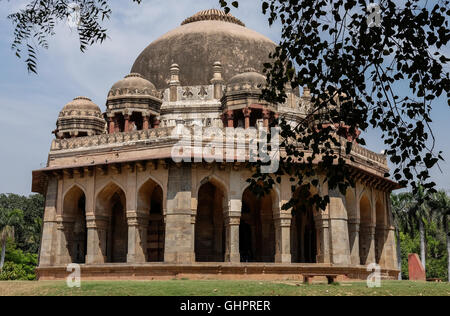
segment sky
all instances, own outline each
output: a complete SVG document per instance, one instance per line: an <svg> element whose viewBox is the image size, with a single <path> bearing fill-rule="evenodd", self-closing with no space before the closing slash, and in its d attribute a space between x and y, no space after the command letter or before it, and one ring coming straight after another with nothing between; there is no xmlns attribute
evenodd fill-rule
<svg viewBox="0 0 450 316"><path fill-rule="evenodd" d="M111 6L113 11L111 19L104 24L108 31L109 38L104 43L90 47L86 53L80 53L77 35L64 23L58 26L56 36L49 40L49 50L38 49L38 75L28 74L25 63L16 57L10 47L13 37L13 26L6 16L24 6L30 0L17 0L13 1L0 1L0 149L0 193L13 193L27 195L31 193L32 170L45 167L58 115L63 106L78 96L88 96L104 111L107 94L112 85L129 73L134 61L145 47L165 33L179 26L183 20L201 10L213 8L218 8L218 0L146 0L140 5L134 4L131 0L111 1ZM246 24L248 28L255 30L278 43L280 36L279 24L269 28L266 17L260 11L260 0L246 0L240 2L240 9L233 9L232 13ZM450 159L450 134L449 109L445 99L441 98L435 105L433 112L433 127L436 137L438 149L444 151L444 158ZM445 162L441 164L442 173L437 169L432 171L432 175L439 188L450 190L449 164ZM366 135L367 146L376 152L381 152L384 148L379 132L371 130Z"/></svg>

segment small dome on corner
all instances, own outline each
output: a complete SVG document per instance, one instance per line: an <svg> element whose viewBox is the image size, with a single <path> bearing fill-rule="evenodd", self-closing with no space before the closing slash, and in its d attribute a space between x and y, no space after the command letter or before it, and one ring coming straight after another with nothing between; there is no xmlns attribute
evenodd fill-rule
<svg viewBox="0 0 450 316"><path fill-rule="evenodd" d="M242 84L248 84L254 87L260 88L266 85L266 77L260 73L258 72L253 68L247 68L241 73L237 75L236 75L229 80L228 85L231 86Z"/></svg>
<svg viewBox="0 0 450 316"><path fill-rule="evenodd" d="M109 96L136 95L154 95L156 91L155 85L149 81L143 78L142 74L136 73L130 73L129 75L125 76L125 78L115 83L110 90Z"/></svg>
<svg viewBox="0 0 450 316"><path fill-rule="evenodd" d="M64 107L60 113L60 116L65 116L68 112L77 111L75 112L83 111L87 111L92 114L96 113L101 115L101 111L100 108L87 97L82 96L78 96L80 97L77 97L67 104Z"/></svg>

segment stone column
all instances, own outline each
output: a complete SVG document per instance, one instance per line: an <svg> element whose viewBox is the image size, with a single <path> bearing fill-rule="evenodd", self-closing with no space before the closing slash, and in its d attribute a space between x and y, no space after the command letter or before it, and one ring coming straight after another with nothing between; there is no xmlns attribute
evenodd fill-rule
<svg viewBox="0 0 450 316"><path fill-rule="evenodd" d="M395 233L395 227L388 227L390 228L386 228L386 236L384 248L385 250L383 253L383 263L382 267L384 268L391 269L399 269L397 261L397 249Z"/></svg>
<svg viewBox="0 0 450 316"><path fill-rule="evenodd" d="M88 216L87 221L87 247L86 264L90 265L97 264L104 264L107 260L106 254L107 254L106 248L107 230L109 225L109 221L107 217L95 216Z"/></svg>
<svg viewBox="0 0 450 316"><path fill-rule="evenodd" d="M109 130L109 134L111 134L115 133L115 115L111 113L111 114L106 115L108 116Z"/></svg>
<svg viewBox="0 0 450 316"><path fill-rule="evenodd" d="M290 212L281 212L275 216L275 226L276 244L276 248L275 263L292 263L291 250L291 224L292 216Z"/></svg>
<svg viewBox="0 0 450 316"><path fill-rule="evenodd" d="M231 111L227 111L225 115L226 115L227 125L228 128L233 128L234 126L234 112L230 110Z"/></svg>
<svg viewBox="0 0 450 316"><path fill-rule="evenodd" d="M376 225L375 232L375 253L376 263L380 265L381 266L385 266L385 257L384 259L385 253L385 248L384 250L385 244L385 240L387 233L387 229L385 226L381 225Z"/></svg>
<svg viewBox="0 0 450 316"><path fill-rule="evenodd" d="M71 235L73 231L73 223L65 219L58 215L57 220L57 246L56 265L64 265L72 263L72 259L69 251Z"/></svg>
<svg viewBox="0 0 450 316"><path fill-rule="evenodd" d="M331 263L330 252L330 247L329 224L329 219L320 214L315 217L315 221L316 227L318 244L317 249L317 263Z"/></svg>
<svg viewBox="0 0 450 316"><path fill-rule="evenodd" d="M350 249L348 227L348 221L345 203L345 197L337 190L330 190L329 193L330 200L329 209L331 246L332 264L348 265L351 263L350 256Z"/></svg>
<svg viewBox="0 0 450 316"><path fill-rule="evenodd" d="M55 260L55 247L57 231L56 211L58 194L58 178L51 176L48 182L45 204L43 227L40 253L39 260L39 266L44 267L53 265Z"/></svg>
<svg viewBox="0 0 450 316"><path fill-rule="evenodd" d="M148 130L149 128L149 119L150 119L149 115L144 115L143 118L143 130Z"/></svg>
<svg viewBox="0 0 450 316"><path fill-rule="evenodd" d="M245 119L245 129L251 128L250 127L250 121L251 109L249 108L245 108L244 110L243 108L243 112Z"/></svg>
<svg viewBox="0 0 450 316"><path fill-rule="evenodd" d="M127 263L145 263L147 260L147 234L149 219L149 217L144 214L135 212L127 212L128 232L128 246Z"/></svg>
<svg viewBox="0 0 450 316"><path fill-rule="evenodd" d="M376 263L375 248L375 231L376 229L375 224L361 224L361 234L364 235L365 243L361 246L365 248L367 256L365 262L360 262L364 265L367 265L372 263Z"/></svg>
<svg viewBox="0 0 450 316"><path fill-rule="evenodd" d="M240 263L241 260L240 255L240 231L239 233L242 204L241 199L237 198L232 198L228 203L228 209L224 213L225 229L226 233L225 248L225 262Z"/></svg>
<svg viewBox="0 0 450 316"><path fill-rule="evenodd" d="M359 220L355 219L350 219L349 222L349 240L350 248L351 264L354 265L360 265L359 238L360 227L360 223Z"/></svg>
<svg viewBox="0 0 450 316"><path fill-rule="evenodd" d="M226 242L225 261L233 263L240 263L239 238L240 216L240 212L233 212L231 213L226 213L225 216Z"/></svg>
<svg viewBox="0 0 450 316"><path fill-rule="evenodd" d="M167 198L166 231L165 238L165 262L172 263L179 263L190 264L195 262L195 255L193 247L195 236L193 229L192 220L191 198L192 196L192 176L190 166L186 165L171 165L169 168L169 176Z"/></svg>
<svg viewBox="0 0 450 316"><path fill-rule="evenodd" d="M127 113L125 113L124 116L125 123L124 124L124 131L122 132L128 132L129 130L129 125L130 115Z"/></svg>

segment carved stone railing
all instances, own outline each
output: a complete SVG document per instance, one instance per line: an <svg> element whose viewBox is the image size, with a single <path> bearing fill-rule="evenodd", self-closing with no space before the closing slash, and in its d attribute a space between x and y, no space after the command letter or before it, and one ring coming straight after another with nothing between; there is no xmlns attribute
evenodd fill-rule
<svg viewBox="0 0 450 316"><path fill-rule="evenodd" d="M380 164L387 165L387 158L386 156L382 154L378 154L370 150L358 145L354 144L352 148L352 154L361 156L368 159L378 163Z"/></svg>
<svg viewBox="0 0 450 316"><path fill-rule="evenodd" d="M120 145L125 143L142 142L160 142L170 137L174 128L175 127L169 127L165 128L161 128L124 133L104 134L95 136L87 137L64 139L56 139L52 141L51 152L55 152L65 150L99 147L111 145Z"/></svg>
<svg viewBox="0 0 450 316"><path fill-rule="evenodd" d="M124 133L104 134L95 136L87 137L64 139L54 139L51 148L51 153L57 153L60 151L73 150L92 149L106 147L118 147L133 144L140 144L144 145L159 144L166 142L178 142L182 135L192 135L192 146L197 140L198 131L193 127L169 127L139 131ZM202 143L213 142L221 142L225 146L230 143L241 144L247 143L249 139L258 142L258 135L256 131L252 131L256 134L248 136L248 130L242 130L240 134L238 132L232 139L227 139L227 135L225 129L213 128L219 133L214 135L206 136L205 130L208 129L210 133L212 128L202 128ZM351 155L358 156L364 160L368 160L376 164L387 166L387 160L386 155L378 154L354 143ZM222 133L222 137L218 136ZM342 147L345 148L345 143Z"/></svg>

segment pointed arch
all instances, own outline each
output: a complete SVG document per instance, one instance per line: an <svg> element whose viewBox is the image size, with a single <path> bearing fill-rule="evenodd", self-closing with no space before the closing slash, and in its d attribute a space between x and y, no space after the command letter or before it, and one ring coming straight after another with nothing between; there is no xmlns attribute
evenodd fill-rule
<svg viewBox="0 0 450 316"><path fill-rule="evenodd" d="M274 203L273 199L277 200L276 192L272 191L262 197L257 197L251 190L249 185L244 191L242 195L242 204L240 230L240 245L241 261L246 262L275 262L275 242ZM277 211L279 206L278 204Z"/></svg>
<svg viewBox="0 0 450 316"><path fill-rule="evenodd" d="M119 263L127 261L128 245L128 226L126 212L127 201L125 192L120 185L113 181L109 181L98 193L96 197L96 206L95 213L96 217L106 218L105 232L101 241L101 248L106 261L110 263Z"/></svg>
<svg viewBox="0 0 450 316"><path fill-rule="evenodd" d="M147 262L164 262L165 234L165 227L163 206L164 202L164 194L162 186L153 177L149 176L145 182L141 186L138 191L137 208L138 213L143 214L148 218L148 226L141 243L145 253Z"/></svg>
<svg viewBox="0 0 450 316"><path fill-rule="evenodd" d="M68 189L65 194L63 200L63 207L64 229L67 250L72 263L82 264L86 262L87 240L86 209L86 196L84 191L80 186L75 184Z"/></svg>
<svg viewBox="0 0 450 316"><path fill-rule="evenodd" d="M198 200L200 190L203 185L209 182L221 189L224 194L224 198L228 200L228 187L223 179L219 177L219 176L215 174L211 174L201 180L197 188L196 196Z"/></svg>
<svg viewBox="0 0 450 316"><path fill-rule="evenodd" d="M72 190L76 188L82 191L85 196L87 195L86 193L86 189L81 184L75 183L68 187L63 194L64 197L66 197L68 193L72 191Z"/></svg>
<svg viewBox="0 0 450 316"><path fill-rule="evenodd" d="M293 210L293 215L291 223L291 248L292 262L297 263L316 263L317 259L319 246L318 245L319 240L318 232L316 228L316 213L314 208L306 205L304 201L302 201L302 193L300 188L292 194L298 199L298 203ZM309 191L310 194L314 194L318 192L314 189ZM307 190L304 194L308 194Z"/></svg>
<svg viewBox="0 0 450 316"><path fill-rule="evenodd" d="M219 180L214 176L210 176L201 181L197 194L197 198L198 204L197 209L195 229L195 254L197 262L223 262L225 258L225 240L224 217L224 211L226 210L227 198L227 192L225 184Z"/></svg>

